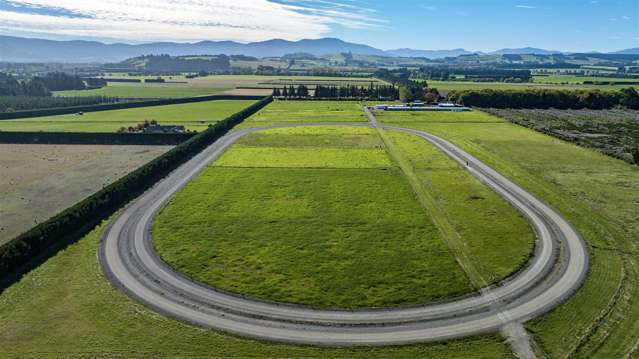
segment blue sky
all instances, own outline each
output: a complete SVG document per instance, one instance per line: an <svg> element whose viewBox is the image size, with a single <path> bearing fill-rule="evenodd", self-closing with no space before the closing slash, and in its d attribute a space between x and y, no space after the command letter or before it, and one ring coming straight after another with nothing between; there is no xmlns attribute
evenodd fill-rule
<svg viewBox="0 0 639 359"><path fill-rule="evenodd" d="M419 49L440 49L463 48L470 50L488 51L501 48L530 46L563 51L612 51L639 46L639 0L411 0L403 1L377 0L216 0L100 0L0 0L0 34L61 39L96 39L110 42L118 40L123 42L229 40L245 42L279 38L294 40L305 38L334 37L387 49L408 47Z"/></svg>
<svg viewBox="0 0 639 359"><path fill-rule="evenodd" d="M511 0L455 0L423 1L401 1L399 8L396 1L372 1L368 4L377 11L377 15L388 21L389 29L378 29L371 33L364 33L341 27L335 27L331 34L355 41L367 41L384 48L407 47L442 49L461 47L471 50L494 50L499 48L532 46L553 50L576 51L596 50L607 51L639 46L639 0L531 0L527 1Z"/></svg>

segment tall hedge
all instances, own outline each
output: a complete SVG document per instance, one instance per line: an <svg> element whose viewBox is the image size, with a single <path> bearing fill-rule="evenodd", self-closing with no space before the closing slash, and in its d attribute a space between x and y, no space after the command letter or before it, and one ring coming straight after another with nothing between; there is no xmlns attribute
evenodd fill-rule
<svg viewBox="0 0 639 359"><path fill-rule="evenodd" d="M616 107L624 107L634 109L639 109L639 94L632 88L615 91L581 90L530 89L522 90L491 90L493 89L452 91L448 93L448 99L466 106L471 106L483 108L510 108L543 109L553 108L560 109L610 109Z"/></svg>
<svg viewBox="0 0 639 359"><path fill-rule="evenodd" d="M113 183L94 194L26 232L0 247L0 282L4 281L11 275L23 271L30 261L42 256L60 244L81 238L103 220L108 218L119 209L138 196L172 171L214 142L235 126L271 102L273 97L267 97L218 123Z"/></svg>
<svg viewBox="0 0 639 359"><path fill-rule="evenodd" d="M197 134L189 132L179 133L111 133L105 132L101 133L83 132L18 132L14 131L6 132L0 131L0 144L68 144L77 145L81 144L94 145L179 145Z"/></svg>

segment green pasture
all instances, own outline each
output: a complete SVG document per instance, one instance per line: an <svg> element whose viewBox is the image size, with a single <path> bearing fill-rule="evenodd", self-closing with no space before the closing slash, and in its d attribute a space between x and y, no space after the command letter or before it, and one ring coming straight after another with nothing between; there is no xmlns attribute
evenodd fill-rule
<svg viewBox="0 0 639 359"><path fill-rule="evenodd" d="M584 81L603 82L625 82L630 81L635 82L639 82L639 77L629 78L608 77L598 76L587 76L565 75L552 75L548 76L533 76L534 82L537 83L560 84L583 84Z"/></svg>
<svg viewBox="0 0 639 359"><path fill-rule="evenodd" d="M173 84L171 83L130 83L108 82L107 86L98 89L61 91L54 92L54 96L69 97L96 96L132 98L173 98L190 97L210 95L226 91L233 87L227 86L200 86L189 83L184 84L180 83Z"/></svg>
<svg viewBox="0 0 639 359"><path fill-rule="evenodd" d="M312 123L335 122L366 122L367 119L362 110L362 103L355 101L318 101L276 100L240 125L239 128L255 127L269 125L279 123Z"/></svg>
<svg viewBox="0 0 639 359"><path fill-rule="evenodd" d="M450 81L441 81L429 80L428 83L429 87L437 88L439 90L449 91L456 90L479 90L483 89L506 90L541 89L574 90L591 90L598 89L608 91L618 90L622 88L631 87L639 88L639 85L627 85L623 86L619 85L585 85L577 83L566 84L554 83L541 83L536 81L525 83L491 82Z"/></svg>
<svg viewBox="0 0 639 359"><path fill-rule="evenodd" d="M145 107L119 110L101 111L84 113L83 115L73 114L0 121L0 131L89 132L115 132L121 127L133 126L146 120L155 120L162 125L184 125L187 130L202 131L210 125L226 118L255 102L251 100L216 100L212 101L183 104Z"/></svg>
<svg viewBox="0 0 639 359"><path fill-rule="evenodd" d="M244 137L176 196L160 214L153 228L156 249L171 266L197 280L231 291L265 299L324 307L358 308L417 304L465 293L475 289L458 264L439 227L430 220L430 208L426 210L415 198L414 191L376 131L365 127L318 126L286 128L263 131ZM524 264L532 250L533 237L531 229L515 210L429 144L417 138L393 133L393 138L418 169L425 191L437 187L436 204L460 218L454 220L464 241L468 240L465 250L488 283L502 279ZM455 186L450 192L443 184L453 178ZM507 255L497 256L492 247ZM496 221L495 225L486 228L486 223ZM479 263L490 257L492 263Z"/></svg>

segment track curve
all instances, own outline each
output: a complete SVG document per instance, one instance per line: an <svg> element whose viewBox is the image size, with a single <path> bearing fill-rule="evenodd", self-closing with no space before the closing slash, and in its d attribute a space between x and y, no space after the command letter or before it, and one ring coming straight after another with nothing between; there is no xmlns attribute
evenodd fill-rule
<svg viewBox="0 0 639 359"><path fill-rule="evenodd" d="M414 307L350 311L332 310L316 310L308 307L266 302L227 293L193 281L178 273L164 263L153 249L150 228L154 216L171 197L235 142L248 134L269 129L296 126L329 125L325 124L291 124L268 126L234 131L221 138L175 171L125 208L103 233L99 254L100 263L105 274L114 284L147 306L170 317L200 326L221 330L241 336L292 343L331 346L376 345L394 345L451 339L497 330L510 322L523 322L549 311L573 294L584 280L588 269L588 257L585 243L577 231L556 211L476 158L446 140L422 131L388 126L381 127L418 136L433 144L463 166L472 174L507 200L530 220L537 235L535 254L525 269L501 283L481 290L473 295L446 302ZM366 126L362 124L332 124L336 126ZM373 117L372 126L378 126Z"/></svg>

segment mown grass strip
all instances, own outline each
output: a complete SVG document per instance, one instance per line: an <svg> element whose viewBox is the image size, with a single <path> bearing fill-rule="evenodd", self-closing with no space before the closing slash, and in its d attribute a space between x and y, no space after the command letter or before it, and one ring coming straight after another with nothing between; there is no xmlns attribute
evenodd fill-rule
<svg viewBox="0 0 639 359"><path fill-rule="evenodd" d="M411 162L384 129L377 127L379 133L391 158L395 161L407 179L414 191L418 200L422 205L440 231L443 238L460 266L470 281L476 289L483 288L489 284L481 275L470 259L468 254L469 250L459 234L451 223L447 220L446 215L440 208L428 189L423 186Z"/></svg>

